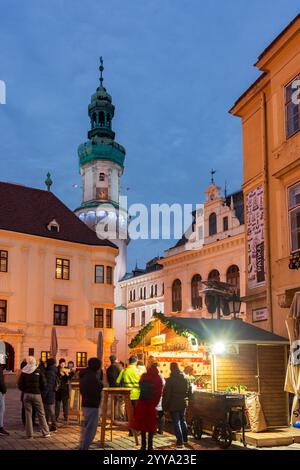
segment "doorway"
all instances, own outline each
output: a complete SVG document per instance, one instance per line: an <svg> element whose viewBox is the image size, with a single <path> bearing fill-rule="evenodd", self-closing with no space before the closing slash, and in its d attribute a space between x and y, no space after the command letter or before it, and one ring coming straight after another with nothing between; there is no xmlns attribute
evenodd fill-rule
<svg viewBox="0 0 300 470"><path fill-rule="evenodd" d="M13 346L9 343L5 342L6 352L6 369L13 372L15 367L15 352Z"/></svg>

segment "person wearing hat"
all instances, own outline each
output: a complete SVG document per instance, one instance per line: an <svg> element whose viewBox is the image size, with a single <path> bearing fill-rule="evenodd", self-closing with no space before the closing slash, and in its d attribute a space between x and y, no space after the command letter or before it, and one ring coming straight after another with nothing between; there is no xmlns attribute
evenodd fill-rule
<svg viewBox="0 0 300 470"><path fill-rule="evenodd" d="M35 409L38 417L41 430L43 437L47 438L50 437L49 428L47 423L41 394L45 390L47 385L44 373L39 369L37 361L33 356L29 356L26 366L22 368L18 383L18 387L24 394L25 422L26 437L29 439L33 439L33 433L32 410Z"/></svg>

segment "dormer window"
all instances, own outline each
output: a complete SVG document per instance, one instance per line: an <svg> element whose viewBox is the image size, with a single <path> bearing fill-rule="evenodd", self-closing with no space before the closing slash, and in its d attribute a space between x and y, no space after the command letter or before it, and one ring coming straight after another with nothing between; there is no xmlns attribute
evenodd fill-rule
<svg viewBox="0 0 300 470"><path fill-rule="evenodd" d="M58 223L54 218L48 225L47 228L49 231L58 233L60 231L60 227Z"/></svg>
<svg viewBox="0 0 300 470"><path fill-rule="evenodd" d="M99 181L103 181L101 182L105 181L105 173L101 172L99 175Z"/></svg>

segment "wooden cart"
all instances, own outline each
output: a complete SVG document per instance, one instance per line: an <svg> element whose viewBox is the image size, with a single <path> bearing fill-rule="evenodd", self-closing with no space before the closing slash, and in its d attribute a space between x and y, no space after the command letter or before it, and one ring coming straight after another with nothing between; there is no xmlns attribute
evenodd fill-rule
<svg viewBox="0 0 300 470"><path fill-rule="evenodd" d="M244 395L234 393L220 392L194 391L188 410L187 417L191 432L196 439L201 439L203 432L212 436L221 448L226 449L232 444L232 431L242 431L244 446L245 444L245 428L246 424L245 405L245 400Z"/></svg>

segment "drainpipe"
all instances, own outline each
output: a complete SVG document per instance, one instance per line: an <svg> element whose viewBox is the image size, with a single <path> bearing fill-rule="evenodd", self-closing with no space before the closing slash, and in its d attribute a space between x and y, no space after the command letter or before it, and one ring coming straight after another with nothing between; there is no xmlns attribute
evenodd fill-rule
<svg viewBox="0 0 300 470"><path fill-rule="evenodd" d="M266 97L265 92L261 92L262 116L262 128L263 146L262 150L263 154L263 176L264 198L264 216L265 244L265 257L267 268L267 277L266 281L267 295L267 304L269 311L270 324L271 332L274 332L273 319L272 289L271 267L270 248L270 232L269 219L270 221L269 212L269 188L268 165L268 140L267 117L267 110Z"/></svg>

